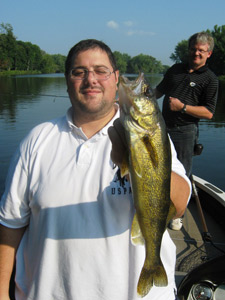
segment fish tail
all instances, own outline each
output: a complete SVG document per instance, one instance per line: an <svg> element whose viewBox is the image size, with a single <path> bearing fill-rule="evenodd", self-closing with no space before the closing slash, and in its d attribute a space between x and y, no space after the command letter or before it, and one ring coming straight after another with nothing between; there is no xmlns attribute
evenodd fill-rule
<svg viewBox="0 0 225 300"><path fill-rule="evenodd" d="M162 263L161 264L157 266L154 268L147 269L144 264L141 272L138 284L137 291L138 295L141 297L142 297L146 296L149 292L153 285L160 287L167 286L168 284L167 274L166 273Z"/></svg>

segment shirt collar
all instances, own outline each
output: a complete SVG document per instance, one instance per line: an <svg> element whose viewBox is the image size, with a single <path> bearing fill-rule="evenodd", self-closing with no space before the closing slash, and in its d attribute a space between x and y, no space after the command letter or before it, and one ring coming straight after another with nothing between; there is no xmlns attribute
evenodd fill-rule
<svg viewBox="0 0 225 300"><path fill-rule="evenodd" d="M104 135L108 135L108 128L113 125L114 120L118 118L119 118L120 114L119 109L119 105L115 103L116 112L114 116L110 121L109 123L105 125L99 133L102 133Z"/></svg>
<svg viewBox="0 0 225 300"><path fill-rule="evenodd" d="M208 64L205 64L205 65L194 71L193 73L202 73L208 70ZM190 70L189 65L190 64L185 64L185 69L186 67L187 72L189 72L189 68Z"/></svg>
<svg viewBox="0 0 225 300"><path fill-rule="evenodd" d="M71 130L75 128L77 128L74 124L72 118L72 107L70 107L67 111L66 115L66 119L69 127Z"/></svg>
<svg viewBox="0 0 225 300"><path fill-rule="evenodd" d="M74 131L81 136L86 137L81 128L77 127L73 122L72 117L72 107L70 107L67 112L66 114L66 118L69 128ZM116 112L114 116L110 121L110 122L105 125L96 135L108 135L108 128L113 125L114 120L118 118L119 118L120 114L119 110L119 106L116 102L115 104Z"/></svg>

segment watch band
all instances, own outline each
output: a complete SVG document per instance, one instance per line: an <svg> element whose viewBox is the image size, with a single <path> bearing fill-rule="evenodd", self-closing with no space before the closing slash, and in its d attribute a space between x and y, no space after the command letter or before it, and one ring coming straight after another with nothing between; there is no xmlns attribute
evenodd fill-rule
<svg viewBox="0 0 225 300"><path fill-rule="evenodd" d="M184 104L183 108L179 111L184 114L185 112L186 114L186 104Z"/></svg>

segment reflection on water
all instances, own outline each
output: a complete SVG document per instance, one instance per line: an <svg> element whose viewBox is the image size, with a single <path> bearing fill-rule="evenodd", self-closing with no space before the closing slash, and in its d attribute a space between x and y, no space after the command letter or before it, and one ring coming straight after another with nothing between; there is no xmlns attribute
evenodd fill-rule
<svg viewBox="0 0 225 300"><path fill-rule="evenodd" d="M0 194L4 188L4 183L10 159L20 141L32 127L44 121L63 115L71 104L67 95L65 80L63 74L54 74L52 75L17 76L13 77L0 77L0 171ZM195 174L211 182L225 191L225 158L224 154L225 144L225 85L220 84L219 98L215 115L212 121L203 120L200 123L200 137L199 141L205 146L202 155L194 158L194 174ZM149 75L148 80L153 88L161 81L162 75ZM163 100L159 99L160 108Z"/></svg>
<svg viewBox="0 0 225 300"><path fill-rule="evenodd" d="M19 143L32 127L47 120L63 115L70 105L70 102L67 95L65 80L63 74L58 74L51 76L27 76L5 77L0 77L0 171L0 193L2 194L4 188L4 184L10 159Z"/></svg>
<svg viewBox="0 0 225 300"><path fill-rule="evenodd" d="M225 149L225 83L220 83L218 99L216 111L212 120L201 120L199 124L199 142L203 144L204 149L200 157L194 157L193 173L207 180L225 191L225 157L224 153Z"/></svg>
<svg viewBox="0 0 225 300"><path fill-rule="evenodd" d="M0 78L0 118L5 118L8 122L12 122L16 121L17 108L20 106L24 107L30 105L35 102L39 101L40 97L46 95L53 98L63 96L67 96L66 92L64 75L60 74L54 77L38 76L24 76L8 77L4 77Z"/></svg>
<svg viewBox="0 0 225 300"><path fill-rule="evenodd" d="M216 112L212 120L207 123L211 124L212 122L213 126L217 127L221 126L225 126L225 82L220 82L219 88L218 99L216 110Z"/></svg>

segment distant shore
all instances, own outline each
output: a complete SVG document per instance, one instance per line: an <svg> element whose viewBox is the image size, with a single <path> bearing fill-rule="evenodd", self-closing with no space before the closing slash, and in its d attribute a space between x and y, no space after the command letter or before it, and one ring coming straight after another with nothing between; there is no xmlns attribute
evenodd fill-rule
<svg viewBox="0 0 225 300"><path fill-rule="evenodd" d="M0 76L8 76L23 75L32 75L41 74L41 72L39 71L26 71L16 70L12 70L10 71L0 71Z"/></svg>
<svg viewBox="0 0 225 300"><path fill-rule="evenodd" d="M39 71L25 71L13 70L11 71L0 71L0 76L8 76L25 75L38 75L43 74ZM225 83L225 75L220 75L222 76L218 76L218 78L221 82Z"/></svg>

